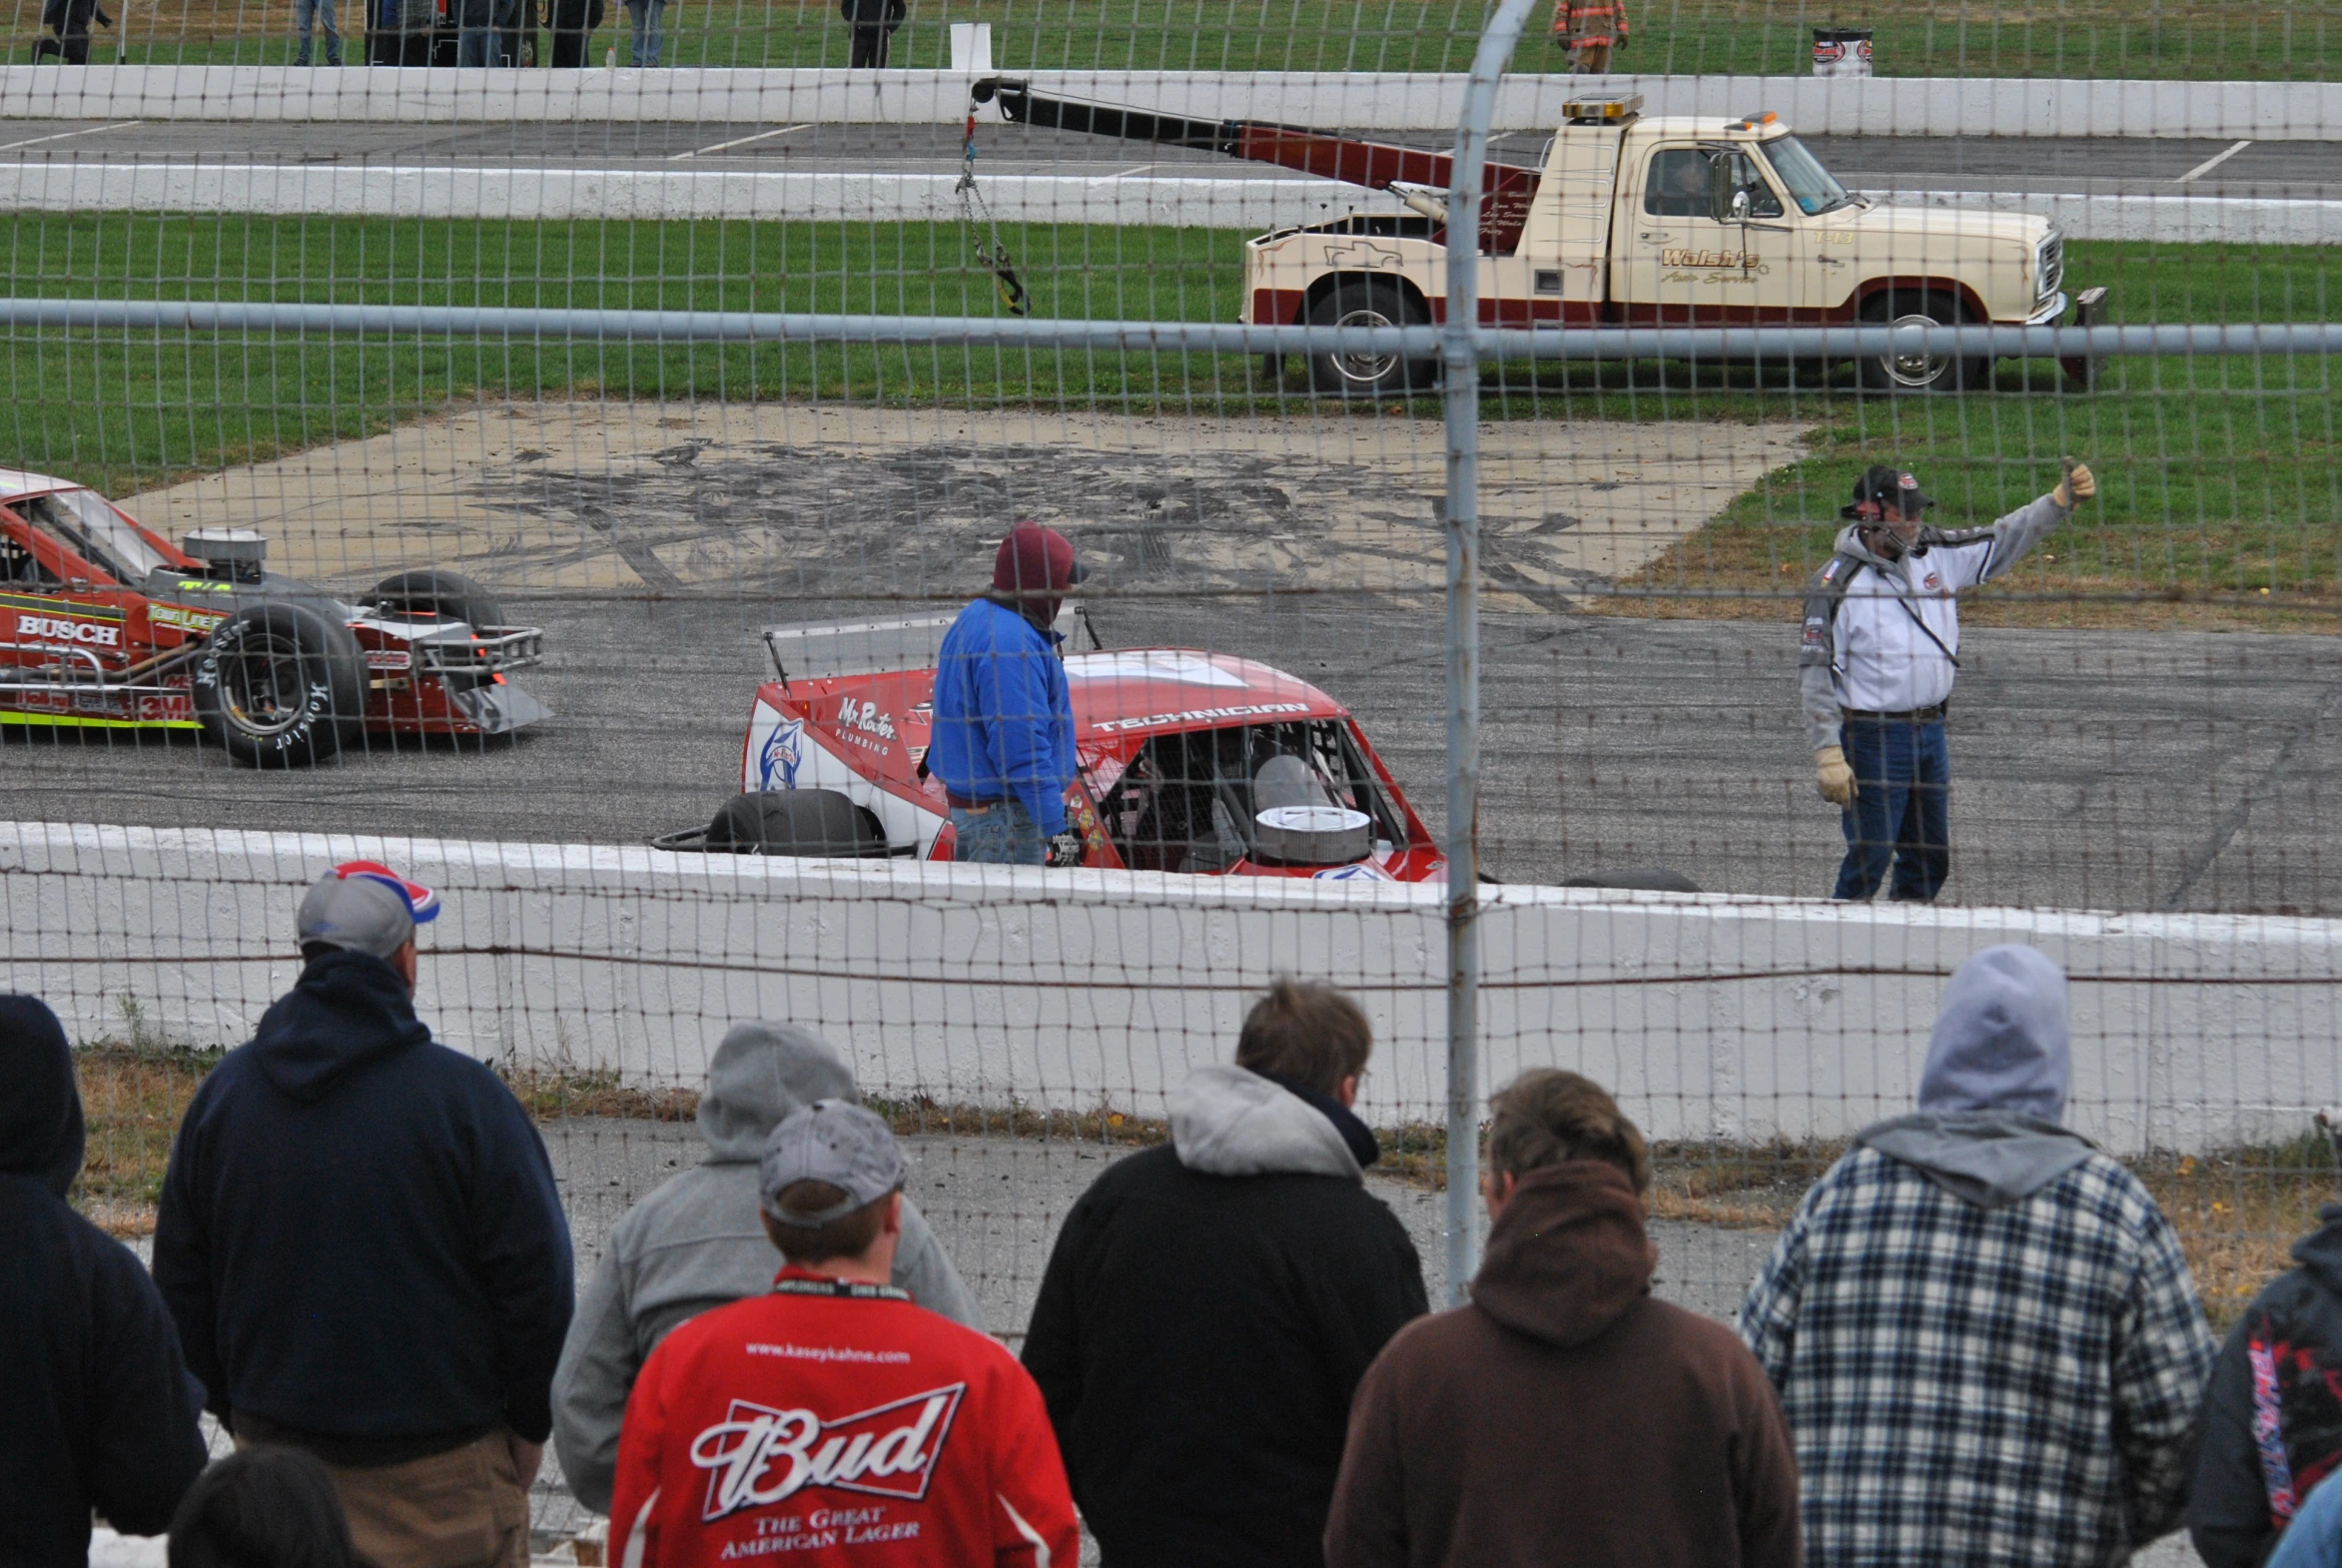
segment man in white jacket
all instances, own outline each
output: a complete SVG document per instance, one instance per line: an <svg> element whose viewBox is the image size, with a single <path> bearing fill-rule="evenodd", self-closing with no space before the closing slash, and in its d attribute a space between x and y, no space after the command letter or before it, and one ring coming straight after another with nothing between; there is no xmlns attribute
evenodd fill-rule
<svg viewBox="0 0 2342 1568"><path fill-rule="evenodd" d="M1911 472L1875 465L1858 480L1834 554L1807 586L1800 655L1800 704L1821 795L1842 809L1847 849L1833 896L1843 900L1868 899L1894 871L1891 899L1932 902L1948 877L1950 762L1944 724L1958 663L1957 593L2006 571L2096 490L2089 468L2069 458L2054 490L1983 528L1944 531L1923 525L1924 509L1933 504Z"/></svg>

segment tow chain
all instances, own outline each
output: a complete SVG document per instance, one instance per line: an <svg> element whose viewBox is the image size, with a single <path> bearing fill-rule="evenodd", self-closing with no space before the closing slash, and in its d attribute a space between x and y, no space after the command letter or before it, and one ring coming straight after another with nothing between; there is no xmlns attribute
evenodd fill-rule
<svg viewBox="0 0 2342 1568"><path fill-rule="evenodd" d="M972 251L977 266L992 275L999 297L1012 316L1027 317L1029 299L976 180L978 106L971 102L964 130L963 167L955 192L958 199L964 228L972 237ZM978 233L978 215L982 215L983 233Z"/></svg>

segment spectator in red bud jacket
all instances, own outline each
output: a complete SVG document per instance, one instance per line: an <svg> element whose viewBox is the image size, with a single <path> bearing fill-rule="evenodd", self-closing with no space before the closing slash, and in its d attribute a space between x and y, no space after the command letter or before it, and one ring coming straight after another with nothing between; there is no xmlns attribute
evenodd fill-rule
<svg viewBox="0 0 2342 1568"><path fill-rule="evenodd" d="M1054 626L1067 590L1087 577L1066 537L1054 530L1023 521L1003 539L996 557L993 592L965 607L942 640L933 697L933 728L926 766L947 788L958 862L1078 865L1083 850L1079 835L1068 830L1064 801L1077 769L1069 686Z"/></svg>
<svg viewBox="0 0 2342 1568"><path fill-rule="evenodd" d="M2342 1464L2342 1204L2329 1204L2320 1212L2321 1226L2293 1246L2297 1266L2258 1292L2218 1354L2201 1417L2186 1516L2194 1546L2208 1568L2258 1568L2281 1538L2290 1539L2292 1521L2313 1488L2327 1487Z"/></svg>
<svg viewBox="0 0 2342 1568"><path fill-rule="evenodd" d="M135 1253L74 1211L64 1199L82 1166L85 1128L70 1049L54 1013L33 997L0 995L0 1565L82 1565L88 1556L93 1506L122 1534L158 1535L207 1460L198 1422L203 1390L187 1371L169 1312Z"/></svg>
<svg viewBox="0 0 2342 1568"><path fill-rule="evenodd" d="M1493 1223L1470 1303L1402 1328L1369 1370L1351 1410L1342 1470L1324 1542L1328 1568L1502 1568L1557 1564L1589 1568L1796 1568L1800 1560L1797 1471L1787 1426L1761 1368L1727 1325L1657 1300L1649 1292L1655 1252L1646 1235L1641 1198L1651 1175L1645 1140L1603 1089L1573 1073L1536 1069L1493 1098L1483 1195Z"/></svg>
<svg viewBox="0 0 2342 1568"><path fill-rule="evenodd" d="M1069 1213L1047 1268L1023 1353L1048 1402L1085 1520L1101 1544L1105 1568L1317 1568L1353 1390L1392 1333L1428 1308L1418 1258L1399 1220L1361 1182L1377 1144L1351 1109L1372 1046L1368 1022L1353 1002L1329 988L1280 980L1245 1019L1233 1065L1200 1069L1170 1100L1171 1144L1123 1159L1100 1177Z"/></svg>
<svg viewBox="0 0 2342 1568"><path fill-rule="evenodd" d="M638 1376L621 1428L610 1559L624 1568L691 1568L756 1561L897 1568L1074 1568L1080 1532L1040 1391L999 1342L921 1307L888 1280L902 1233L903 1161L885 1122L857 1105L833 1098L795 1111L769 1137L758 1169L762 1219L784 1262L768 1293L709 1310L672 1329Z"/></svg>
<svg viewBox="0 0 2342 1568"><path fill-rule="evenodd" d="M527 1492L550 1428L549 1384L573 1303L570 1242L545 1151L520 1104L486 1066L437 1044L414 1014L415 925L438 910L432 893L375 862L352 862L325 874L303 899L296 926L306 967L295 989L267 1011L252 1043L229 1054L194 1096L170 1153L155 1239L154 1271L210 1404L241 1444L276 1443L308 1449L334 1476L360 1553L379 1568L523 1568L529 1555Z"/></svg>

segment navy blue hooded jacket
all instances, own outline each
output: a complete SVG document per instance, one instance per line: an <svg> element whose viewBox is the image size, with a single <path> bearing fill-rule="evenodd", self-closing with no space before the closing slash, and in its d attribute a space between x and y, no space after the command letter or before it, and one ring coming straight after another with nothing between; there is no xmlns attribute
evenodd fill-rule
<svg viewBox="0 0 2342 1568"><path fill-rule="evenodd" d="M515 1098L483 1065L433 1042L394 971L374 956L341 950L318 958L264 1018L253 1042L226 1057L193 1099L171 1154L156 1236L155 1271L211 1408L231 1421L241 1411L312 1437L434 1449L506 1423L522 1439L541 1442L550 1431L549 1384L573 1306L572 1261L567 1229L543 1145Z"/></svg>
<svg viewBox="0 0 2342 1568"><path fill-rule="evenodd" d="M197 1420L203 1390L188 1375L168 1311L138 1257L71 1209L63 1199L82 1165L85 1130L69 1047L53 1013L34 998L0 996L0 1566L84 1564L94 1506L125 1534L160 1534L207 1459Z"/></svg>

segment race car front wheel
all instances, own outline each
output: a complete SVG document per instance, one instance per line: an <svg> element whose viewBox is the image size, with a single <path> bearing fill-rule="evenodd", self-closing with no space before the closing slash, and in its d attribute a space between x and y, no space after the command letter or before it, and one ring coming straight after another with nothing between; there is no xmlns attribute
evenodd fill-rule
<svg viewBox="0 0 2342 1568"><path fill-rule="evenodd" d="M711 851L784 856L860 858L884 858L890 850L876 817L841 791L814 788L742 794L733 798L716 814L703 838L703 847Z"/></svg>
<svg viewBox="0 0 2342 1568"><path fill-rule="evenodd" d="M397 573L377 584L366 601L368 609L385 618L462 622L475 629L508 624L501 602L481 584L458 573L434 569L416 569Z"/></svg>
<svg viewBox="0 0 2342 1568"><path fill-rule="evenodd" d="M251 605L213 631L193 672L193 700L204 731L239 761L259 767L287 768L311 764L335 753L360 733L368 684L364 656L350 630L309 605L282 601Z"/></svg>

